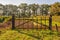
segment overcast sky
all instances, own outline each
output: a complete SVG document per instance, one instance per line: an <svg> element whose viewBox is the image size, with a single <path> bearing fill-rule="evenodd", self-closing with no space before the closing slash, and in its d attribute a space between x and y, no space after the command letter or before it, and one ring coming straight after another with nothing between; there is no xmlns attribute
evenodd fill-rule
<svg viewBox="0 0 60 40"><path fill-rule="evenodd" d="M51 4L55 2L60 2L60 0L0 0L0 3L5 5L6 4L10 4L19 5L21 3L26 3L30 4L34 3L43 4Z"/></svg>

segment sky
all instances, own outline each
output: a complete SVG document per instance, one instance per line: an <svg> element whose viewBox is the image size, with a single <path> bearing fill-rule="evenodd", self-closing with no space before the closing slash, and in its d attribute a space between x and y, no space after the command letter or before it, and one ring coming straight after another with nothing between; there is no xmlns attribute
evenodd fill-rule
<svg viewBox="0 0 60 40"><path fill-rule="evenodd" d="M7 4L11 4L18 5L22 3L33 4L33 3L40 4L52 4L56 2L60 2L60 0L0 0L0 3L6 5Z"/></svg>

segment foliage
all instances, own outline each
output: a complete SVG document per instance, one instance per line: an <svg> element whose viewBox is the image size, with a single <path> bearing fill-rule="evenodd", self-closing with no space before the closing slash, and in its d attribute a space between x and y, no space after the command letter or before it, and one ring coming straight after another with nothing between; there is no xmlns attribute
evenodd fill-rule
<svg viewBox="0 0 60 40"><path fill-rule="evenodd" d="M0 18L0 23L2 23L5 19L4 18Z"/></svg>
<svg viewBox="0 0 60 40"><path fill-rule="evenodd" d="M0 22L2 23L7 21L11 19L11 16L7 17L9 16L0 16Z"/></svg>
<svg viewBox="0 0 60 40"><path fill-rule="evenodd" d="M49 9L50 14L55 15L60 15L60 2L55 2L57 3L52 4L50 8Z"/></svg>
<svg viewBox="0 0 60 40"><path fill-rule="evenodd" d="M22 14L21 12L21 16L25 17L26 16L27 4L26 3L22 3L19 5L19 9L20 7Z"/></svg>
<svg viewBox="0 0 60 40"><path fill-rule="evenodd" d="M45 15L43 14L48 15L48 12L50 5L46 4L42 4L40 7L40 11L41 15Z"/></svg>
<svg viewBox="0 0 60 40"><path fill-rule="evenodd" d="M36 16L37 14L37 10L39 7L39 5L37 4L31 4L29 5L32 11L33 11L32 15Z"/></svg>

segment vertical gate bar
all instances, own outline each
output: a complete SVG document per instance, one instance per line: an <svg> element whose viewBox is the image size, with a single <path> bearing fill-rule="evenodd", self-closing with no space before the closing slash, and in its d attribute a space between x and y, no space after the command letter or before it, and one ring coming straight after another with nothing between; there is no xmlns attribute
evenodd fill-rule
<svg viewBox="0 0 60 40"><path fill-rule="evenodd" d="M27 26L28 24L28 32L30 28L29 27L30 22L28 22ZM30 21L30 17L29 20L27 21Z"/></svg>
<svg viewBox="0 0 60 40"><path fill-rule="evenodd" d="M38 22L38 26L37 24L38 27L38 31L39 29L39 15L37 20Z"/></svg>
<svg viewBox="0 0 60 40"><path fill-rule="evenodd" d="M42 15L41 17L41 30L42 28Z"/></svg>
<svg viewBox="0 0 60 40"><path fill-rule="evenodd" d="M33 23L33 21L32 23L32 30L34 26ZM34 22L33 16L32 17L32 22L33 20Z"/></svg>
<svg viewBox="0 0 60 40"><path fill-rule="evenodd" d="M45 26L46 24L46 15L45 17ZM46 30L46 25L45 28Z"/></svg>
<svg viewBox="0 0 60 40"><path fill-rule="evenodd" d="M28 16L26 20L28 21L27 24L27 28L26 26L28 32L29 27L29 21Z"/></svg>
<svg viewBox="0 0 60 40"><path fill-rule="evenodd" d="M33 29L34 27L34 23L32 21L33 25ZM34 22L33 16L32 19Z"/></svg>
<svg viewBox="0 0 60 40"><path fill-rule="evenodd" d="M49 30L52 30L52 15L50 15L49 20Z"/></svg>
<svg viewBox="0 0 60 40"><path fill-rule="evenodd" d="M37 23L38 21L37 26L38 30L39 28L38 24L39 25L38 19L40 18L37 18Z"/></svg>
<svg viewBox="0 0 60 40"><path fill-rule="evenodd" d="M24 22L24 16L23 18L23 24ZM24 29L24 23L23 25L23 31Z"/></svg>
<svg viewBox="0 0 60 40"><path fill-rule="evenodd" d="M37 19L36 23L37 21L36 25L37 23L37 27L36 27L38 31L38 16L35 17L37 17L36 21ZM36 15L37 15L37 14L36 13Z"/></svg>

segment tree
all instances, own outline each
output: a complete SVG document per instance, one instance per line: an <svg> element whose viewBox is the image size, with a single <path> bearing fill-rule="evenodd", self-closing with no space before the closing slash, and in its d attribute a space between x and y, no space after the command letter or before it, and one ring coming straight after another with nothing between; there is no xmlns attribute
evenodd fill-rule
<svg viewBox="0 0 60 40"><path fill-rule="evenodd" d="M19 6L20 10L21 8L23 13L21 15L25 17L26 16L25 13L27 8L27 4L25 3L21 3Z"/></svg>
<svg viewBox="0 0 60 40"><path fill-rule="evenodd" d="M41 15L45 14L46 16L48 13L48 11L50 6L47 4L44 4L40 5L40 11Z"/></svg>
<svg viewBox="0 0 60 40"><path fill-rule="evenodd" d="M0 16L4 15L3 11L4 13L4 5L2 4L0 4Z"/></svg>
<svg viewBox="0 0 60 40"><path fill-rule="evenodd" d="M39 6L38 4L30 4L30 7L33 12L33 15L36 16L37 14L37 10Z"/></svg>
<svg viewBox="0 0 60 40"><path fill-rule="evenodd" d="M27 9L28 13L27 11L27 16L30 17L31 15L31 7L32 6L28 5Z"/></svg>
<svg viewBox="0 0 60 40"><path fill-rule="evenodd" d="M50 8L49 9L50 14L55 15L60 15L60 2L55 2L57 3L52 4Z"/></svg>
<svg viewBox="0 0 60 40"><path fill-rule="evenodd" d="M10 5L5 5L4 10L5 8L5 14L8 15L12 15L14 11L15 13L14 14L18 13L17 12L17 8L19 8L15 5L9 4Z"/></svg>

